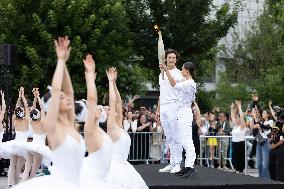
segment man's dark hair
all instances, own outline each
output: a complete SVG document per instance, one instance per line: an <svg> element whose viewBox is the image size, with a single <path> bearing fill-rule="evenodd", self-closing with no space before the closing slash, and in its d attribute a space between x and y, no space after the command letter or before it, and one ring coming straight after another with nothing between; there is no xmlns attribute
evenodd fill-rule
<svg viewBox="0 0 284 189"><path fill-rule="evenodd" d="M178 61L180 57L179 53L175 50L173 49L167 49L165 52L165 59L167 59L167 55L173 53L176 55L176 60Z"/></svg>

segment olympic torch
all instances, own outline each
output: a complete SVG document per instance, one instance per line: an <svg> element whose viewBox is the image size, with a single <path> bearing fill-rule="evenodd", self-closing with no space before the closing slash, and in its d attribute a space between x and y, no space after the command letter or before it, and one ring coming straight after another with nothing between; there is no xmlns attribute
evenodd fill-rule
<svg viewBox="0 0 284 189"><path fill-rule="evenodd" d="M165 52L164 45L161 32L159 27L156 25L155 24L154 28L158 33L159 37L158 42L158 54L159 64L165 64ZM164 81L164 70L162 70L162 78Z"/></svg>

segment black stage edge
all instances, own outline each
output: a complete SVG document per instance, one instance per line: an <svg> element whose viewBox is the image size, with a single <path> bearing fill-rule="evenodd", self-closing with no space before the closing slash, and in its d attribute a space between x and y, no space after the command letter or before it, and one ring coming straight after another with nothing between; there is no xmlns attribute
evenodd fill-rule
<svg viewBox="0 0 284 189"><path fill-rule="evenodd" d="M253 189L284 189L284 183L273 181L269 181L262 179L244 175L222 171L222 170L215 169L199 166L195 166L197 173L196 175L187 179L182 178L169 173L159 173L158 170L166 165L160 164L144 164L142 165L135 165L136 170L139 172L149 187L151 189L206 189Z"/></svg>

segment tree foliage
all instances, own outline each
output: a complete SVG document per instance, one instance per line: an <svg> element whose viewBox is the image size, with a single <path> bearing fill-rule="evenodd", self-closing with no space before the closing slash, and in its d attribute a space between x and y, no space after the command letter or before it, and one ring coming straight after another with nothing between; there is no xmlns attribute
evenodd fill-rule
<svg viewBox="0 0 284 189"><path fill-rule="evenodd" d="M202 76L206 75L208 65L214 63L216 52L217 52L216 47L219 40L226 35L228 31L237 21L237 13L240 7L240 1L226 1L219 6L215 6L212 0L157 0L126 0L126 10L129 15L130 29L133 33L134 37L134 46L138 55L143 57L143 61L140 62L140 65L148 68L153 67L158 67L157 54L157 36L152 28L156 23L160 26L163 36L164 43L166 48L172 48L177 50L181 55L181 59L179 62L179 68L186 61L193 61L197 67L198 73L198 80L201 81ZM153 84L157 84L158 69L154 70L152 76Z"/></svg>
<svg viewBox="0 0 284 189"><path fill-rule="evenodd" d="M260 95L260 99L264 102L265 107L270 99L276 104L284 106L284 84L283 86L284 80L284 0L276 0L274 1L267 1L263 13L257 19L255 23L246 34L246 36L239 44L233 54L233 58L227 59L226 65L229 75L236 78L234 82L245 83L250 92L256 92Z"/></svg>
<svg viewBox="0 0 284 189"><path fill-rule="evenodd" d="M18 47L17 66L17 70L14 80L15 87L24 86L30 91L33 86L37 86L44 88L50 83L56 64L56 60L53 40L60 36L68 35L71 40L72 52L67 65L71 75L75 93L83 98L86 90L85 84L84 71L82 60L88 52L94 54L98 70L97 83L99 94L106 93L107 81L105 70L112 65L118 67L119 73L119 88L123 94L134 92L141 88L141 81L145 81L141 75L143 71L137 66L133 62L129 57L133 54L132 44L127 23L127 15L122 1L104 0L39 0L35 1L31 0L1 0L0 5L0 43L10 43L14 44Z"/></svg>
<svg viewBox="0 0 284 189"><path fill-rule="evenodd" d="M30 92L33 86L39 86L42 90L50 83L56 62L53 40L59 36L67 35L71 38L72 51L70 59L67 64L70 72L75 92L77 97L84 97L86 91L83 71L82 60L88 51L94 54L98 69L97 85L100 98L107 92L107 79L105 75L105 70L112 65L118 67L119 73L119 88L123 95L135 93L144 89L142 84L149 80L156 87L159 69L157 63L157 36L153 29L154 24L160 24L166 48L173 48L179 51L181 55L180 63L191 60L196 64L198 72L197 80L202 81L202 76L206 75L208 69L215 59L217 42L226 35L228 31L237 21L237 11L239 10L240 0L226 1L219 6L215 6L211 0L122 0L41 0L0 0L0 43L12 43L18 47L17 68L14 78L14 85L15 89L21 85L26 87Z"/></svg>
<svg viewBox="0 0 284 189"><path fill-rule="evenodd" d="M219 81L217 85L216 96L214 103L215 108L216 107L220 107L222 111L226 111L229 112L230 110L230 105L236 100L241 100L243 104L243 109L247 108L245 106L250 103L251 98L249 90L246 84L242 82L237 83L233 84L230 81L230 75L226 73L222 73L220 77Z"/></svg>

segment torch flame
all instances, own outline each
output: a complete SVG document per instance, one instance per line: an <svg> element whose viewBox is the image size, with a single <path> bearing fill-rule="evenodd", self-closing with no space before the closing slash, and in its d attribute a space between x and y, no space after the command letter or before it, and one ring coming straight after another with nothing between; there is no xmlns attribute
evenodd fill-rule
<svg viewBox="0 0 284 189"><path fill-rule="evenodd" d="M154 28L158 33L160 29L157 24L155 26L154 24Z"/></svg>

